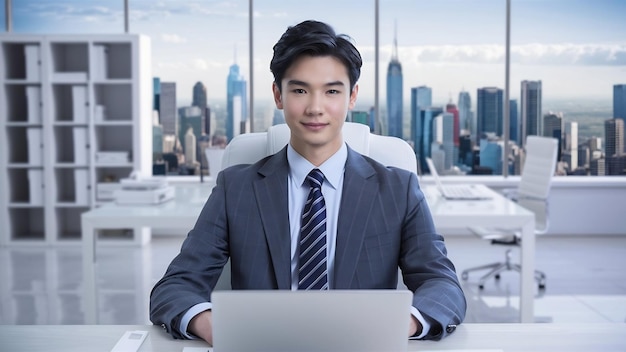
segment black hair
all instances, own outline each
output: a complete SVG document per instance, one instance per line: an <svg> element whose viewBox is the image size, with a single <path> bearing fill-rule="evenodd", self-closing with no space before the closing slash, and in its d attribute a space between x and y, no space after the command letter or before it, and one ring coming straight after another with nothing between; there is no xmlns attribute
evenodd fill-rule
<svg viewBox="0 0 626 352"><path fill-rule="evenodd" d="M353 89L360 76L360 71L362 64L362 59L360 53L352 43L350 37L344 34L337 35L332 27L322 22L310 20L307 20L288 28L273 48L274 53L270 65L270 69L274 76L274 81L277 85L280 91L282 91L281 82L287 69L292 65L294 61L303 55L316 56L331 56L337 58L343 63L347 70L350 82L350 92Z"/></svg>

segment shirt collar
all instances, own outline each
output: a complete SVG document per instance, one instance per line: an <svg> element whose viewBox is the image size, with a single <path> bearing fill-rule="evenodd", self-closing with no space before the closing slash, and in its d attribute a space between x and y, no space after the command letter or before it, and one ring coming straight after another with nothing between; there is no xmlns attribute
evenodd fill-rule
<svg viewBox="0 0 626 352"><path fill-rule="evenodd" d="M342 143L340 149L322 164L318 167L315 166L294 150L290 143L288 144L287 151L287 157L290 169L290 176L297 186L302 186L306 177L310 171L316 168L320 169L324 175L327 182L336 190L344 172L345 166L347 159L347 147L345 143Z"/></svg>

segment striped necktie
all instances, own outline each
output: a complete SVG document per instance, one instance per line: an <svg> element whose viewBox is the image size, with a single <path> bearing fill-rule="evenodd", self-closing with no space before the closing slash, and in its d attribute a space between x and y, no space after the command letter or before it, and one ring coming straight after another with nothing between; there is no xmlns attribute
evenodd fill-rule
<svg viewBox="0 0 626 352"><path fill-rule="evenodd" d="M298 289L303 290L328 290L327 263L326 215L326 208L324 199L321 190L324 178L323 173L318 169L313 169L307 176L306 181L310 187L310 191L304 207L301 222L299 266L299 280Z"/></svg>

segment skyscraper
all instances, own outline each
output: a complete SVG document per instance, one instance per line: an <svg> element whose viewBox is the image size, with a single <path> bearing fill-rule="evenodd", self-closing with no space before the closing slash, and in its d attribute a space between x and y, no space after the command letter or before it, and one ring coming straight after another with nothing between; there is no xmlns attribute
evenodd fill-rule
<svg viewBox="0 0 626 352"><path fill-rule="evenodd" d="M433 141L442 146L440 147L444 153L443 164L443 170L450 170L455 163L454 157L455 157L454 151L455 147L454 142L454 115L449 112L445 112L436 116L433 122Z"/></svg>
<svg viewBox="0 0 626 352"><path fill-rule="evenodd" d="M235 63L230 66L229 74L227 78L227 108L226 131L226 136L228 141L241 133L245 133L245 127L247 119L247 83L240 73L238 65Z"/></svg>
<svg viewBox="0 0 626 352"><path fill-rule="evenodd" d="M543 131L541 130L542 102L542 81L529 81L525 80L521 82L521 106L519 136L521 144L524 147L526 138L529 135L543 135Z"/></svg>
<svg viewBox="0 0 626 352"><path fill-rule="evenodd" d="M605 154L607 159L615 155L622 154L624 149L624 120L616 118L612 119L605 120L605 136L606 140L605 149Z"/></svg>
<svg viewBox="0 0 626 352"><path fill-rule="evenodd" d="M459 93L458 100L459 120L460 128L467 131L471 134L476 133L473 125L473 119L471 109L471 98L469 92L463 90Z"/></svg>
<svg viewBox="0 0 626 352"><path fill-rule="evenodd" d="M565 149L570 155L570 170L574 171L579 165L579 161L578 130L578 123L573 121L565 123Z"/></svg>
<svg viewBox="0 0 626 352"><path fill-rule="evenodd" d="M453 119L452 136L453 147L452 151L452 155L450 155L452 164L457 164L458 160L459 140L460 133L459 112L456 105L452 102L451 98L449 102L446 106L446 112L451 114ZM447 161L448 156L447 154L446 159Z"/></svg>
<svg viewBox="0 0 626 352"><path fill-rule="evenodd" d="M429 171L428 167L424 159L431 156L431 147L432 143L435 139L433 135L433 120L439 115L443 113L443 109L440 107L432 107L432 106L421 110L419 116L416 116L416 121L412 125L415 129L414 134L416 138L414 145L415 152L418 159L420 171L425 172Z"/></svg>
<svg viewBox="0 0 626 352"><path fill-rule="evenodd" d="M194 136L194 141L198 141L204 133L202 126L202 113L200 108L196 106L192 106L190 107L183 107L178 109L179 113L180 120L179 125L179 138L182 144L184 149L184 153L187 154L187 138L186 136L190 128L192 133ZM192 161L186 159L187 164ZM194 156L198 156L197 153L194 152ZM197 147L194 145L194 151ZM196 161L200 161L199 157L197 159Z"/></svg>
<svg viewBox="0 0 626 352"><path fill-rule="evenodd" d="M550 112L543 117L543 136L555 138L558 142L557 157L557 161L561 160L562 156L563 144L563 118L562 113L554 113Z"/></svg>
<svg viewBox="0 0 626 352"><path fill-rule="evenodd" d="M398 59L397 38L397 32L394 38L394 44L392 56L388 66L387 77L387 119L388 135L403 138L403 83L402 66Z"/></svg>
<svg viewBox="0 0 626 352"><path fill-rule="evenodd" d="M415 125L420 119L421 110L425 109L432 106L432 91L430 87L424 86L420 86L411 88L411 100L410 111L411 115L410 128L410 138L416 146L418 136L414 135L417 130Z"/></svg>
<svg viewBox="0 0 626 352"><path fill-rule="evenodd" d="M493 133L497 136L502 136L503 114L503 90L495 87L486 87L477 89L477 133L476 137L478 142L482 139L481 135L487 133Z"/></svg>
<svg viewBox="0 0 626 352"><path fill-rule="evenodd" d="M160 107L160 101L161 87L160 78L158 77L154 77L153 80L153 110L159 111Z"/></svg>
<svg viewBox="0 0 626 352"><path fill-rule="evenodd" d="M613 86L613 117L622 119L622 121L626 122L626 84L617 84ZM626 130L622 131L626 136ZM626 123L624 123L625 127L626 128ZM626 148L624 151L626 152Z"/></svg>
<svg viewBox="0 0 626 352"><path fill-rule="evenodd" d="M159 113L160 123L163 127L163 135L177 135L176 124L177 124L176 117L176 82L160 82L160 87L161 91L159 101Z"/></svg>
<svg viewBox="0 0 626 352"><path fill-rule="evenodd" d="M509 140L513 141L519 145L523 145L519 139L519 134L518 111L518 107L517 100L513 99L509 103L509 121L510 119L509 128Z"/></svg>
<svg viewBox="0 0 626 352"><path fill-rule="evenodd" d="M202 82L197 82L193 88L192 102L192 106L196 106L200 108L202 116L202 120L201 127L203 132L207 132L207 129L210 125L210 120L209 122L210 115L207 115L208 111L207 110L207 92L206 88Z"/></svg>

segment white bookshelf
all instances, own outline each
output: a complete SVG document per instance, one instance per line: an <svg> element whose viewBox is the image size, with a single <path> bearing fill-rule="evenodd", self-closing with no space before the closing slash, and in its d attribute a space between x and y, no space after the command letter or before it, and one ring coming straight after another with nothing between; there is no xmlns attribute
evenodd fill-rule
<svg viewBox="0 0 626 352"><path fill-rule="evenodd" d="M19 243L78 243L80 239L80 214L111 200L97 194L98 185L117 181L135 171L146 176L151 175L152 161L152 112L152 82L149 38L139 35L43 35L0 34L0 195L0 245Z"/></svg>

